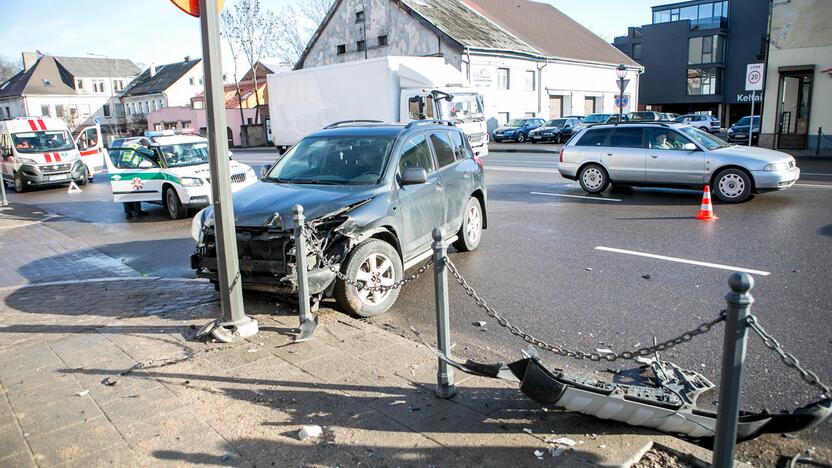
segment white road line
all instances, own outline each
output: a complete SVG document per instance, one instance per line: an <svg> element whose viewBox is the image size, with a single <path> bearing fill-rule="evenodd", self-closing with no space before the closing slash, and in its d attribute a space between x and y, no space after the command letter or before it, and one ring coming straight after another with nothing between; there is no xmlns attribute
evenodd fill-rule
<svg viewBox="0 0 832 468"><path fill-rule="evenodd" d="M656 259L688 264L725 270L743 272L756 275L765 276L770 275L770 272L743 268L719 264L679 258L634 251L612 248L609 247L597 246L595 250L639 256Z"/></svg>
<svg viewBox="0 0 832 468"><path fill-rule="evenodd" d="M795 186L806 187L823 188L832 189L832 185L814 184L808 184L796 183Z"/></svg>
<svg viewBox="0 0 832 468"><path fill-rule="evenodd" d="M550 193L542 192L530 192L530 194L537 195L552 196L572 198L585 199L597 201L617 202L621 202L622 199L594 197L563 194Z"/></svg>

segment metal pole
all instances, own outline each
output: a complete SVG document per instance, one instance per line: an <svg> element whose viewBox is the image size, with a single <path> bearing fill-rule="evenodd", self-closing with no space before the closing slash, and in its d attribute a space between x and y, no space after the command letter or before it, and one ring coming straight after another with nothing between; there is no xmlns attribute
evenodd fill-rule
<svg viewBox="0 0 832 468"><path fill-rule="evenodd" d="M623 116L623 105L624 81L624 77L620 77L619 80L619 87L620 91L619 98L619 123L622 122Z"/></svg>
<svg viewBox="0 0 832 468"><path fill-rule="evenodd" d="M820 155L820 151L821 141L823 136L822 131L822 127L819 126L818 131L818 135L816 147L816 156Z"/></svg>
<svg viewBox="0 0 832 468"><path fill-rule="evenodd" d="M750 313L750 307L754 300L749 292L755 282L749 274L734 272L729 278L728 283L731 290L726 296L727 308L721 372L715 440L712 462L713 466L731 468L734 462L739 411L739 403L743 378L743 368L746 352L747 318Z"/></svg>
<svg viewBox="0 0 832 468"><path fill-rule="evenodd" d="M6 194L6 183L2 169L8 164L4 161L0 161L0 165L3 167L0 167L0 195L2 196L2 200L0 202L0 207L5 207L9 206ZM4 156L0 155L0 158L4 158Z"/></svg>
<svg viewBox="0 0 832 468"><path fill-rule="evenodd" d="M445 262L447 251L447 245L444 240L443 231L439 228L435 228L432 233L433 238L435 293L436 307L437 339L438 349L446 356L450 356L449 315L448 280L447 268ZM453 371L444 360L438 359L437 382L436 393L438 397L446 399L456 395L456 390L454 383Z"/></svg>
<svg viewBox="0 0 832 468"><path fill-rule="evenodd" d="M239 266L231 192L228 150L226 138L226 119L224 103L224 93L221 73L220 40L216 0L199 0L205 86L210 173L212 178L211 188L212 192L217 245L218 281L221 308L223 312L224 325L236 326L251 321L244 313L241 279Z"/></svg>
<svg viewBox="0 0 832 468"><path fill-rule="evenodd" d="M752 89L751 106L751 118L749 128L749 141L748 146L752 146L753 126L754 107L755 101L755 95L756 91Z"/></svg>
<svg viewBox="0 0 832 468"><path fill-rule="evenodd" d="M303 214L303 208L300 204L293 205L294 236L296 264L295 268L298 293L299 321L299 333L295 338L295 342L307 341L311 338L317 324L317 317L313 317L310 308L310 298L308 290L308 276L306 242L303 233L303 229L305 222L305 218Z"/></svg>

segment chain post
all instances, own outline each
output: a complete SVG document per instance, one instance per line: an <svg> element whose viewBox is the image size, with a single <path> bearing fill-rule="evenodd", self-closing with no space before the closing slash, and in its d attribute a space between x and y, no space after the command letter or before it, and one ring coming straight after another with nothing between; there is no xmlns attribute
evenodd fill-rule
<svg viewBox="0 0 832 468"><path fill-rule="evenodd" d="M747 336L747 320L750 314L750 307L754 300L749 292L754 284L753 277L745 273L734 272L729 278L728 283L731 290L726 296L727 308L719 396L715 443L712 461L713 466L730 468L734 466L739 410L739 403L743 378Z"/></svg>
<svg viewBox="0 0 832 468"><path fill-rule="evenodd" d="M303 206L296 204L293 208L295 256L296 262L295 269L298 294L299 322L299 333L295 338L295 342L307 341L311 338L317 323L310 310L310 300L308 284L308 273L307 262L306 239L303 232L305 222L305 218L303 214Z"/></svg>
<svg viewBox="0 0 832 468"><path fill-rule="evenodd" d="M449 315L448 275L446 262L447 248L443 231L439 228L435 228L431 234L434 240L433 250L436 310L437 336L438 349L446 356L450 356ZM438 358L437 382L436 393L439 398L448 399L456 394L453 371L444 360Z"/></svg>
<svg viewBox="0 0 832 468"><path fill-rule="evenodd" d="M0 168L0 207L4 208L9 206L6 194L6 183L5 179L2 174L2 168ZM8 165L8 163L4 162L0 162L0 165ZM11 169L10 172L11 174Z"/></svg>

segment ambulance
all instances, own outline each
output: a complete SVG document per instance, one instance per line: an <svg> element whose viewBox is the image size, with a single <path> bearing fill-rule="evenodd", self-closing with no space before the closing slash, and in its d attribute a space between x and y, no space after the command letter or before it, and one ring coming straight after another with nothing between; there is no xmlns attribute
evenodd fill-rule
<svg viewBox="0 0 832 468"><path fill-rule="evenodd" d="M96 125L83 128L78 134L75 141L78 148L80 157L87 169L87 174L88 180L92 181L95 175L106 170L107 146L102 137L103 137L100 125Z"/></svg>
<svg viewBox="0 0 832 468"><path fill-rule="evenodd" d="M145 138L137 137L116 139L108 150L107 169L115 202L148 202L163 205L174 220L186 217L189 209L203 208L212 202L211 183L209 164L208 140L192 132L184 131L165 130L145 132ZM258 177L250 166L231 160L230 167L232 193L257 182Z"/></svg>
<svg viewBox="0 0 832 468"><path fill-rule="evenodd" d="M0 121L0 167L3 183L12 183L16 192L23 192L32 187L65 184L75 181L79 185L87 184L88 172L80 156L74 140L66 125L62 120L48 117L19 117L11 120Z"/></svg>

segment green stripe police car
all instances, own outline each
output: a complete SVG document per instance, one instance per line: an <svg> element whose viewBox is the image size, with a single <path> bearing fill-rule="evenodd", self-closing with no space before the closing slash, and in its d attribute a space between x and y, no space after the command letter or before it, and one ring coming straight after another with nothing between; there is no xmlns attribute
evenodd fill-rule
<svg viewBox="0 0 832 468"><path fill-rule="evenodd" d="M173 220L184 218L190 208L203 208L211 203L211 194L208 143L206 138L193 134L165 130L146 132L144 137L121 138L114 141L108 151L109 155L106 161L114 202L149 202L164 205ZM231 160L230 165L231 185L233 193L258 181L257 176L250 166Z"/></svg>

